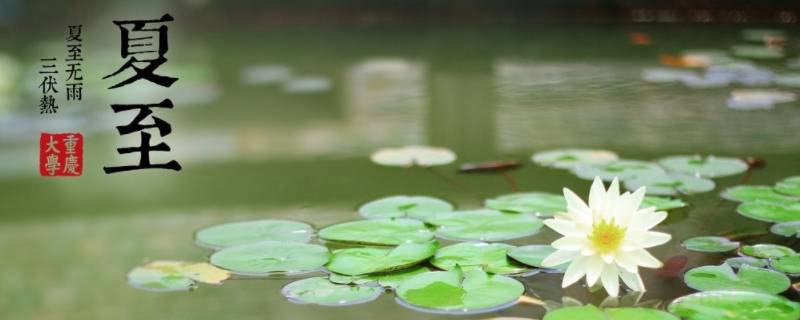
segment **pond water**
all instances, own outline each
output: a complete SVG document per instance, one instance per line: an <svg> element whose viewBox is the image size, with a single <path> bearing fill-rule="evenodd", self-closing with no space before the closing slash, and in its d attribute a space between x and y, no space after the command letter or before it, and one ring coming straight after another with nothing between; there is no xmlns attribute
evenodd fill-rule
<svg viewBox="0 0 800 320"><path fill-rule="evenodd" d="M260 218L282 218L306 221L319 228L336 222L358 219L357 206L368 201L395 194L423 194L446 199L465 209L480 207L484 199L512 191L500 175L458 174L458 163L505 159L519 159L524 166L510 173L522 191L559 192L565 186L586 197L590 183L565 171L539 166L528 160L534 152L557 148L595 148L613 150L624 158L648 160L676 154L711 154L736 157L757 156L767 165L748 174L716 179L715 191L681 197L690 207L671 211L668 219L656 229L673 234L672 241L651 251L663 261L676 256L688 256L688 267L721 263L726 255L692 253L681 248L680 241L695 236L768 229L769 225L735 214L736 203L718 197L723 189L744 182L770 185L784 177L800 174L800 104L780 104L769 110L742 111L725 106L730 92L738 86L698 89L670 83L648 83L642 79L643 68L659 67L659 55L691 49L727 49L742 42L739 27L690 25L531 25L498 27L262 28L192 32L176 27L170 62L182 80L170 91L177 107L165 114L175 131L167 140L184 169L180 173L152 172L106 175L99 168L118 159L114 149L130 141L116 136L112 124L125 120L114 116L106 104L119 96L109 97L101 82L91 82L86 105L77 105L54 121L43 121L23 103L0 105L0 261L0 313L3 319L345 319L380 317L384 319L451 319L403 308L390 293L366 304L334 308L293 304L281 296L280 288L292 280L231 280L218 287L205 285L192 292L157 294L132 289L125 281L126 272L144 261L161 259L204 260L210 252L193 245L193 231L210 224ZM85 176L74 179L44 179L35 170L37 132L77 127L87 136ZM369 162L369 154L377 148L412 144L444 146L458 153L458 162L434 170L381 167ZM558 302L566 295L586 303L600 304L606 295L577 285L562 290L560 274L540 274L522 279L528 295ZM647 270L642 273L648 289L641 300L660 300L662 305L691 291L682 281ZM540 318L545 309L522 303L498 312L466 318L505 316ZM86 49L96 54L89 75L100 75L114 67L114 55L98 46ZM35 48L3 43L1 47L27 72L32 64L20 55ZM558 236L549 229L536 235L506 242L514 245L551 243ZM648 33L653 44L635 47L628 38L631 32ZM756 63L776 71L788 71L785 59ZM4 94L30 102L25 83ZM162 93L130 90L130 97L158 97ZM769 235L744 241L752 243L786 241ZM60 39L43 38L39 46L61 45ZM796 42L787 47L790 58L797 51ZM302 76L289 83L285 73Z"/></svg>

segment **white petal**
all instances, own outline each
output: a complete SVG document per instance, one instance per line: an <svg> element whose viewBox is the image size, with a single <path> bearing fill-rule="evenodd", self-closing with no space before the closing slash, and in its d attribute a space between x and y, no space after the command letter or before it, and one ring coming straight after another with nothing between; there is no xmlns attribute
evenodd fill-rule
<svg viewBox="0 0 800 320"><path fill-rule="evenodd" d="M614 178L606 192L605 199L603 200L603 204L601 213L603 214L603 218L608 220L614 217L617 213L619 209L620 192L619 191L619 183L617 178Z"/></svg>
<svg viewBox="0 0 800 320"><path fill-rule="evenodd" d="M630 228L641 230L648 230L659 224L661 222L667 217L667 213L663 211L653 212L654 207L650 207L652 208L643 209L633 214L633 216L629 225Z"/></svg>
<svg viewBox="0 0 800 320"><path fill-rule="evenodd" d="M606 194L604 186L602 181L599 177L595 177L590 189L589 200L588 204L592 211L598 211L602 209L604 199Z"/></svg>
<svg viewBox="0 0 800 320"><path fill-rule="evenodd" d="M567 209L569 213L576 214L579 218L584 219L591 217L591 210L584 201L573 192L567 188L563 188L562 192L564 196L567 203Z"/></svg>
<svg viewBox="0 0 800 320"><path fill-rule="evenodd" d="M562 287L564 288L568 286L573 284L582 278L585 274L586 266L586 262L588 258L584 257L578 257L574 259L565 272L562 282Z"/></svg>
<svg viewBox="0 0 800 320"><path fill-rule="evenodd" d="M577 251L572 251L558 250L548 255L542 262L543 267L554 267L570 261L580 257L580 253Z"/></svg>
<svg viewBox="0 0 800 320"><path fill-rule="evenodd" d="M628 225L633 215L637 212L645 194L645 189L646 188L642 187L638 189L632 194L628 194L630 195L625 197L625 201L619 206L619 222L624 225Z"/></svg>
<svg viewBox="0 0 800 320"><path fill-rule="evenodd" d="M632 272L637 272L638 268L637 260L635 256L628 252L620 252L616 254L615 259L616 264L623 269Z"/></svg>
<svg viewBox="0 0 800 320"><path fill-rule="evenodd" d="M642 248L648 248L656 246L661 245L670 241L671 239L671 235L666 233L649 231L644 233L643 237L639 240L638 245Z"/></svg>
<svg viewBox="0 0 800 320"><path fill-rule="evenodd" d="M601 255L602 260L607 264L613 263L615 259L615 253L613 252L609 252L611 253L606 253Z"/></svg>
<svg viewBox="0 0 800 320"><path fill-rule="evenodd" d="M576 235L583 234L577 230L575 223L569 220L559 219L548 219L542 222L553 230L564 236Z"/></svg>
<svg viewBox="0 0 800 320"><path fill-rule="evenodd" d="M612 264L606 264L603 269L601 276L601 281L603 286L610 296L617 297L619 292L619 273L616 265Z"/></svg>
<svg viewBox="0 0 800 320"><path fill-rule="evenodd" d="M565 250L576 251L580 250L588 245L588 240L586 236L566 236L568 237L563 237L553 242L552 242L551 246L557 249L561 250Z"/></svg>
<svg viewBox="0 0 800 320"><path fill-rule="evenodd" d="M596 284L603 270L604 263L600 257L596 256L587 257L586 274L586 282L588 286L592 286Z"/></svg>
<svg viewBox="0 0 800 320"><path fill-rule="evenodd" d="M640 292L644 292L645 288L641 278L637 272L629 272L625 270L620 270L620 277L627 286L634 291Z"/></svg>
<svg viewBox="0 0 800 320"><path fill-rule="evenodd" d="M649 268L660 268L664 265L649 253L649 252L643 249L635 250L629 253L636 259L638 265Z"/></svg>

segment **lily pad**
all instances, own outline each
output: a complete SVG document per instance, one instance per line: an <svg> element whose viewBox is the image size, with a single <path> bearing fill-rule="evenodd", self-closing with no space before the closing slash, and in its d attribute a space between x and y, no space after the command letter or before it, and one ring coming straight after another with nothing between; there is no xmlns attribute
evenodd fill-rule
<svg viewBox="0 0 800 320"><path fill-rule="evenodd" d="M791 221L789 222L784 222L775 224L769 229L772 233L786 237L796 237L800 238L800 221Z"/></svg>
<svg viewBox="0 0 800 320"><path fill-rule="evenodd" d="M585 165L579 165L572 168L572 173L581 178L587 180L592 180L596 177L600 177L603 181L611 181L615 178L622 180L629 179L641 174L656 173L665 173L664 169L655 163L637 160L626 160L622 159L603 164Z"/></svg>
<svg viewBox="0 0 800 320"><path fill-rule="evenodd" d="M733 241L723 237L711 236L701 236L687 239L683 241L682 245L686 250L701 252L725 252L734 250L738 248L741 243Z"/></svg>
<svg viewBox="0 0 800 320"><path fill-rule="evenodd" d="M524 286L517 280L501 275L490 275L479 269L468 270L463 272L459 268L449 271L441 271L422 273L409 278L400 283L396 291L399 303L420 311L435 313L460 314L472 314L490 312L508 307L516 303L518 299L524 292Z"/></svg>
<svg viewBox="0 0 800 320"><path fill-rule="evenodd" d="M303 304L311 304L327 306L342 306L358 304L368 302L377 298L382 292L381 288L369 286L353 286L333 283L323 277L314 277L292 282L282 288L281 294L292 302Z"/></svg>
<svg viewBox="0 0 800 320"><path fill-rule="evenodd" d="M758 268L765 268L768 264L766 260L745 256L743 257L732 257L725 260L724 263L730 266L735 269L739 269L743 265L747 265Z"/></svg>
<svg viewBox="0 0 800 320"><path fill-rule="evenodd" d="M456 161L456 155L450 149L425 146L406 146L397 148L385 148L377 150L371 155L371 159L374 163L387 166L393 166L408 167L416 165L423 167L445 165Z"/></svg>
<svg viewBox="0 0 800 320"><path fill-rule="evenodd" d="M739 268L738 273L735 273L731 266L726 264L716 266L703 266L688 270L684 276L684 281L689 287L699 291L724 290L741 290L756 291L774 294L780 293L786 290L791 284L789 278L782 273L767 269L752 267L747 265L743 265Z"/></svg>
<svg viewBox="0 0 800 320"><path fill-rule="evenodd" d="M351 276L332 273L329 276L329 280L334 283L343 284L364 284L376 282L384 287L393 289L397 287L399 283L412 276L430 271L429 267L421 266L412 267L387 273L380 274L364 275Z"/></svg>
<svg viewBox="0 0 800 320"><path fill-rule="evenodd" d="M213 226L199 230L195 235L196 243L200 246L215 249L219 249L249 243L267 241L309 242L313 234L313 229L310 225L301 222L286 220L256 220L241 222L229 223Z"/></svg>
<svg viewBox="0 0 800 320"><path fill-rule="evenodd" d="M604 164L618 159L618 156L613 152L605 150L581 149L559 149L540 152L533 154L532 161L543 166L564 169L569 169L578 165L597 164Z"/></svg>
<svg viewBox="0 0 800 320"><path fill-rule="evenodd" d="M485 201L486 208L507 212L520 213L533 213L540 217L548 217L560 212L566 212L566 201L564 197L556 194L539 192L531 192L527 193L516 193L499 196Z"/></svg>
<svg viewBox="0 0 800 320"><path fill-rule="evenodd" d="M226 248L211 255L210 262L219 267L229 270L234 274L248 276L267 276L273 274L286 274L293 275L311 272L319 270L328 262L330 254L327 248L319 245L300 243L265 241Z"/></svg>
<svg viewBox="0 0 800 320"><path fill-rule="evenodd" d="M774 189L779 193L788 195L793 196L800 196L800 176L793 176L784 179L775 184Z"/></svg>
<svg viewBox="0 0 800 320"><path fill-rule="evenodd" d="M507 251L507 255L516 261L531 266L543 269L549 269L564 270L568 267L569 263L565 263L555 267L544 267L541 262L549 255L556 251L556 249L549 245L528 245L526 246L514 247Z"/></svg>
<svg viewBox="0 0 800 320"><path fill-rule="evenodd" d="M742 36L744 40L756 42L765 42L769 38L775 37L780 38L784 38L786 37L785 33L781 30L773 29L746 29L742 31Z"/></svg>
<svg viewBox="0 0 800 320"><path fill-rule="evenodd" d="M800 274L800 254L793 254L773 259L771 260L770 265L773 269L782 272L791 276L795 276Z"/></svg>
<svg viewBox="0 0 800 320"><path fill-rule="evenodd" d="M733 187L727 189L721 193L721 197L728 200L740 202L759 202L782 203L794 203L799 199L778 193L771 187L767 186L751 185L741 185Z"/></svg>
<svg viewBox="0 0 800 320"><path fill-rule="evenodd" d="M469 267L477 267L482 268L485 272L497 274L516 274L530 271L530 269L520 264L511 261L507 256L507 252L515 247L507 244L499 243L471 242L464 242L451 245L439 249L431 260L431 264L438 268L445 270L451 270L458 266L465 269Z"/></svg>
<svg viewBox="0 0 800 320"><path fill-rule="evenodd" d="M709 156L704 157L699 155L692 156L673 156L660 159L658 163L668 171L701 177L712 178L728 176L738 174L744 172L749 168L746 162L736 158Z"/></svg>
<svg viewBox="0 0 800 320"><path fill-rule="evenodd" d="M738 57L756 59L778 59L784 57L784 50L780 47L772 47L757 45L738 45L731 48L733 56Z"/></svg>
<svg viewBox="0 0 800 320"><path fill-rule="evenodd" d="M757 292L745 291L706 291L684 296L673 301L668 308L669 312L689 320L761 320L765 319L776 320L792 320L800 318L800 303L793 302L781 296Z"/></svg>
<svg viewBox="0 0 800 320"><path fill-rule="evenodd" d="M788 74L783 74L775 76L774 81L776 85L786 87L793 87L795 88L800 87L800 74L796 73L790 73Z"/></svg>
<svg viewBox="0 0 800 320"><path fill-rule="evenodd" d="M424 196L391 196L371 201L361 206L358 210L359 214L365 218L396 218L405 217L418 219L422 219L443 212L448 212L453 211L454 207L451 203L436 198Z"/></svg>
<svg viewBox="0 0 800 320"><path fill-rule="evenodd" d="M686 194L690 194L706 192L713 190L715 186L714 182L708 179L702 178L676 173L664 173L660 174L645 174L634 177L625 181L626 188L630 190L635 190L641 187L647 187L647 195L664 195L671 196L679 193Z"/></svg>
<svg viewBox="0 0 800 320"><path fill-rule="evenodd" d="M501 241L529 236L537 233L543 226L543 222L531 213L508 214L493 210L481 209L483 210L461 211L439 214L432 218L426 219L424 222L437 226L436 236L445 239L460 241L476 240L481 241Z"/></svg>
<svg viewBox="0 0 800 320"><path fill-rule="evenodd" d="M209 284L220 284L225 280L229 278L231 274L226 270L220 269L214 266L204 262L199 263L178 261L153 261L132 270L128 275L128 281L130 285L136 288L148 291L183 291L192 289L196 286L196 282L201 282Z"/></svg>
<svg viewBox="0 0 800 320"><path fill-rule="evenodd" d="M621 308L607 308L602 310L592 305L580 306L562 308L546 314L543 320L574 320L578 319L583 320L635 320L639 319L656 320L680 320L679 318L664 311L650 308L625 307Z"/></svg>
<svg viewBox="0 0 800 320"><path fill-rule="evenodd" d="M779 245L771 244L758 244L750 246L744 246L740 248L740 253L747 256L766 259L771 258L777 258L792 255L796 253L794 250L788 247Z"/></svg>
<svg viewBox="0 0 800 320"><path fill-rule="evenodd" d="M661 211L676 209L681 208L687 206L687 203L681 200L682 199L663 197L649 196L645 196L640 204L640 208L656 207L656 210Z"/></svg>
<svg viewBox="0 0 800 320"><path fill-rule="evenodd" d="M420 220L396 218L397 219L380 219L360 220L336 224L325 228L319 231L319 237L323 240L371 245L397 245L409 242L426 242L433 239L433 234Z"/></svg>
<svg viewBox="0 0 800 320"><path fill-rule="evenodd" d="M360 248L347 248L334 251L332 256L326 267L330 271L345 275L358 275L382 272L388 272L406 268L426 260L434 255L438 246L438 242L433 241L424 243L405 243L391 249L370 247Z"/></svg>
<svg viewBox="0 0 800 320"><path fill-rule="evenodd" d="M753 219L763 221L776 223L796 221L800 221L800 202L791 204L786 204L762 202L747 202L740 204L737 208L737 212L742 215Z"/></svg>

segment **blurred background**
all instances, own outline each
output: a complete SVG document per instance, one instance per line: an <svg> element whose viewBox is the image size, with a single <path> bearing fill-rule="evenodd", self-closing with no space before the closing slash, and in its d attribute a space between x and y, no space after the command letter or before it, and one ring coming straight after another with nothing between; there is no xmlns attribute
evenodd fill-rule
<svg viewBox="0 0 800 320"><path fill-rule="evenodd" d="M564 172L535 166L527 160L534 151L574 147L611 149L626 158L652 159L671 154L708 154L762 157L769 165L751 176L750 182L767 184L800 171L800 105L794 101L799 90L798 29L799 1L431 1L223 1L201 0L149 1L40 1L0 0L0 258L0 319L352 319L380 313L386 319L438 318L402 308L388 294L369 304L337 309L294 305L279 296L284 280L234 281L222 287L203 287L192 293L154 294L130 289L125 282L126 271L148 259L203 260L207 252L193 246L191 233L200 227L227 221L269 217L299 219L320 226L356 218L355 207L367 201L391 194L423 194L449 199L462 208L479 207L485 197L511 192L502 178L490 175L457 176L455 164L440 171L478 191L478 195L456 189L424 171L379 167L369 162L368 153L380 147L421 144L451 148L462 162L518 158L526 165L512 174L523 190L557 192L563 187L588 191L588 184ZM156 19L167 12L176 19L169 24L169 61L157 71L180 79L169 89L140 83L109 91L112 82L100 79L121 66L119 31L111 20ZM174 151L153 155L154 163L175 159L184 166L181 172L150 170L106 175L102 166L134 163L139 158L117 155L116 148L138 144L138 135L118 136L114 126L129 123L133 114L113 114L111 103L150 103L171 97L176 109L156 111L174 130L164 140ZM66 56L67 25L83 24L84 100L70 103L60 96L58 114L42 115L38 113L40 57ZM718 190L741 182L741 177L719 179L716 192L686 198L693 206L672 217L666 227L678 239L656 252L660 258L678 254L680 237L704 229L722 232L744 226L748 221L734 214L734 204L719 201ZM78 178L45 178L38 174L38 141L40 132L82 132L85 138L84 174ZM587 303L602 299L580 290L558 290L559 277L545 275L525 281L536 294L555 301L567 293ZM755 89L792 98L767 108L759 99L752 108L731 102L737 91ZM648 297L666 301L689 290L672 280L650 277ZM708 75L721 59L748 70L737 73L738 82L720 82ZM539 317L543 309L519 305L499 315ZM555 235L545 234L514 243L545 243ZM679 81L663 80L678 73Z"/></svg>

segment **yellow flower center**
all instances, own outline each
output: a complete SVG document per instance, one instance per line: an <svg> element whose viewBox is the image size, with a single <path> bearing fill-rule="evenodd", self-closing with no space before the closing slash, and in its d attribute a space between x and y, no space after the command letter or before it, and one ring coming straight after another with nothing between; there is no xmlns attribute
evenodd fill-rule
<svg viewBox="0 0 800 320"><path fill-rule="evenodd" d="M626 229L616 225L613 219L609 221L603 220L598 223L594 223L592 227L592 233L588 236L589 240L596 251L601 254L616 251L620 246L625 235Z"/></svg>

